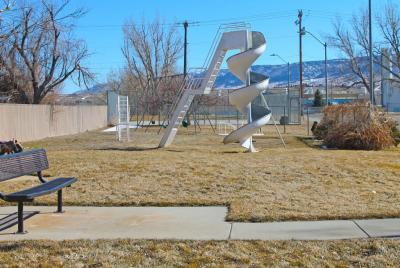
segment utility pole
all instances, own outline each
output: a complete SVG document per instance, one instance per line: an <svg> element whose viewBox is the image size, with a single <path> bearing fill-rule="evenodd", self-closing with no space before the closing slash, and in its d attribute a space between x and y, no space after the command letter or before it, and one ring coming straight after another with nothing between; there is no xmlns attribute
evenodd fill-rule
<svg viewBox="0 0 400 268"><path fill-rule="evenodd" d="M328 77L327 60L327 43L325 42L323 42L313 34L305 29L303 26L302 33L304 36L307 32L310 35L318 42L324 47L325 63L325 96L326 104L324 105L328 105L329 104L328 95Z"/></svg>
<svg viewBox="0 0 400 268"><path fill-rule="evenodd" d="M369 106L373 106L375 101L374 98L374 87L373 68L373 46L372 41L373 43L372 36L372 5L371 0L369 0L369 52L370 56L369 63L369 70L370 78L369 76L370 92L370 99L371 105Z"/></svg>
<svg viewBox="0 0 400 268"><path fill-rule="evenodd" d="M300 100L299 98L300 102L299 108L300 106L300 112L302 116L303 114L303 75L302 56L302 38L303 34L302 23L303 12L304 11L300 10L298 12L298 18L296 21L296 25L300 26L299 27L299 57L300 77Z"/></svg>
<svg viewBox="0 0 400 268"><path fill-rule="evenodd" d="M187 45L188 47L187 38L187 32L189 23L186 21L183 22L184 30L184 70L183 72L185 79L187 75Z"/></svg>
<svg viewBox="0 0 400 268"><path fill-rule="evenodd" d="M327 61L327 44L325 41L324 45L325 53L325 92L326 90L325 94L326 96L325 100L326 98L326 104L324 105L328 106L329 105L328 92L328 73L327 64L328 66Z"/></svg>

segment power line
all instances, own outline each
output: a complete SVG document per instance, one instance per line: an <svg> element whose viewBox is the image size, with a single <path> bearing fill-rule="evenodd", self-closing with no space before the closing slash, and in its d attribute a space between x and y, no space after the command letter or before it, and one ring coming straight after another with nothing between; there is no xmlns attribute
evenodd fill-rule
<svg viewBox="0 0 400 268"><path fill-rule="evenodd" d="M264 21L268 20L277 19L290 18L296 10L287 10L283 11L278 11L266 13L257 14L246 16L217 19L204 20L189 22L190 26L209 26L218 25L222 23L226 23L244 20L248 22ZM351 17L353 15L349 13L335 13L335 12L307 9L305 12L303 19L308 18L319 18L328 19L335 18L339 16ZM120 28L126 26L143 26L150 25L150 23L146 24L142 23L136 23L134 24L110 24L77 25L76 28ZM160 26L165 27L181 27L183 22L173 22L169 23L161 23Z"/></svg>
<svg viewBox="0 0 400 268"><path fill-rule="evenodd" d="M198 21L189 22L190 25L193 26L217 25L223 23L233 22L242 20L251 21L267 20L272 19L287 18L292 16L293 9L289 11L282 11L265 13L246 16L240 17L233 17L229 18L217 19ZM120 28L124 26L143 26L150 25L150 23L137 23L133 24L108 24L100 25L102 24L95 25L97 24L89 25L76 25L76 28ZM173 23L160 23L161 26L171 26L180 27L182 24L182 22L175 22Z"/></svg>

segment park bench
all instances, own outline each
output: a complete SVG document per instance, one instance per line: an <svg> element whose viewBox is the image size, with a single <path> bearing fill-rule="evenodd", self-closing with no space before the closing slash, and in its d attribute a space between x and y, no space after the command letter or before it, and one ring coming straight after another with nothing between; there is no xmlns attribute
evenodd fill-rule
<svg viewBox="0 0 400 268"><path fill-rule="evenodd" d="M47 181L43 178L42 171L49 168L46 152L44 149L38 149L34 150L19 153L0 156L0 182L20 177L26 175L37 174L39 180L41 184L24 190L8 194L0 193L0 198L8 202L18 202L18 234L24 233L24 228L23 224L24 218L24 213L23 208L24 202L33 202L34 198L56 192L58 197L57 212L62 214L62 189L70 186L78 180L75 178L59 178ZM8 228L12 226L7 226Z"/></svg>

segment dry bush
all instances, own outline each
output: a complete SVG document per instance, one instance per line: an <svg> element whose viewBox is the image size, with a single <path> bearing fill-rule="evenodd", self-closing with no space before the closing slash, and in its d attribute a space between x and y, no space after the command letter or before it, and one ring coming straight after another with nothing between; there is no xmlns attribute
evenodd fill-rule
<svg viewBox="0 0 400 268"><path fill-rule="evenodd" d="M397 132L396 125L396 121L389 117L384 113L375 108L369 114L369 108L367 103L352 103L326 107L324 111L324 116L314 132L315 137L323 140L325 145L331 148L365 150L379 150L397 145L395 137Z"/></svg>

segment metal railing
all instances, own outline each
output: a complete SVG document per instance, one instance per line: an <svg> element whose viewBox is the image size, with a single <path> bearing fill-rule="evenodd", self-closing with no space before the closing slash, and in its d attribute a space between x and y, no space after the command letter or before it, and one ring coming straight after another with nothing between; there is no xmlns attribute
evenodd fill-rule
<svg viewBox="0 0 400 268"><path fill-rule="evenodd" d="M219 42L224 32L226 32L236 30L250 30L252 26L248 23L242 22L237 22L235 23L221 24L218 29L213 39L212 44L209 50L202 68L205 69L209 66L213 56L215 53Z"/></svg>

